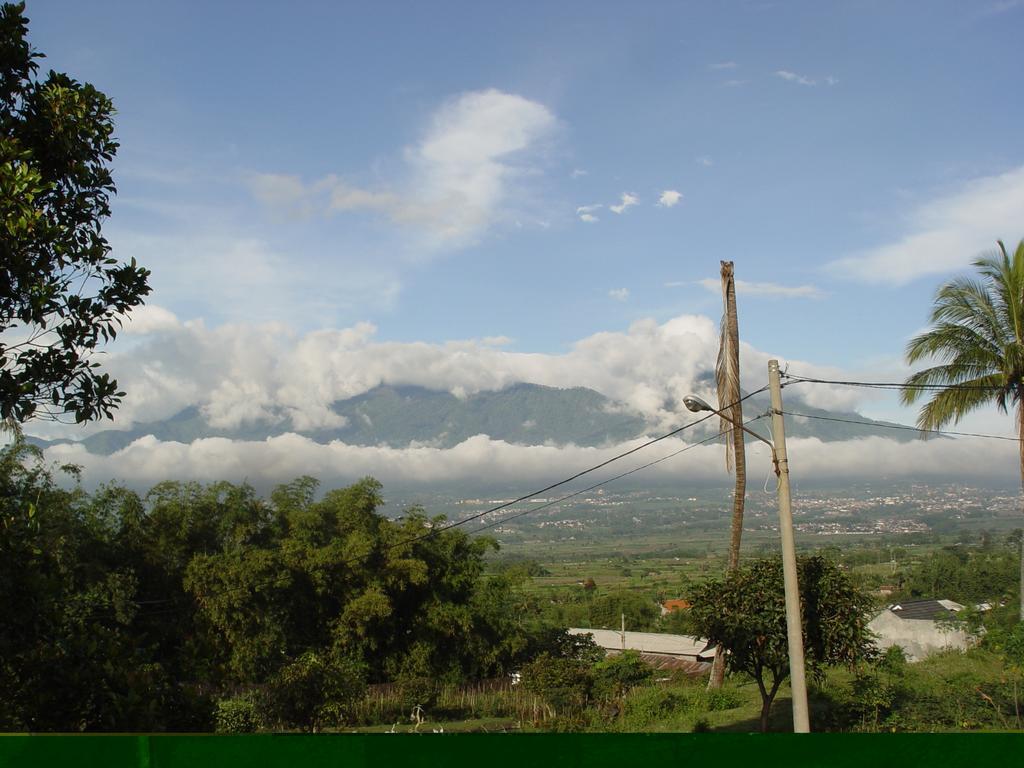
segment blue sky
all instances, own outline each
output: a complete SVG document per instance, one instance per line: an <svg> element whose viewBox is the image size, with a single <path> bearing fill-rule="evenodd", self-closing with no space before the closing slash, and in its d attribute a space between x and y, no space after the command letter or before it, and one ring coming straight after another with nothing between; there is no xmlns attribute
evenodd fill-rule
<svg viewBox="0 0 1024 768"><path fill-rule="evenodd" d="M562 356L598 333L624 334L636 322L664 324L681 315L719 316L718 266L723 257L736 262L742 338L757 351L864 378L903 376L902 351L909 336L924 326L935 287L1000 238L1015 245L1024 235L1024 160L1019 43L1024 26L1024 1L959 2L481 3L29 2L31 41L48 56L45 64L91 82L114 98L121 149L114 167L119 194L106 230L120 258L135 257L153 270L151 303L178 324L202 320L207 331L272 323L284 339L371 323L377 344L486 339L506 352ZM874 416L900 415L889 400L865 404Z"/></svg>

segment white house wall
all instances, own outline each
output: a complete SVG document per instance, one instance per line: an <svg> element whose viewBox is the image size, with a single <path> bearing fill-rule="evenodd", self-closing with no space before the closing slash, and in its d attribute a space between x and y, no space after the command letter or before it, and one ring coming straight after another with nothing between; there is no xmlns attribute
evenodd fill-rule
<svg viewBox="0 0 1024 768"><path fill-rule="evenodd" d="M876 644L882 650L897 644L901 647L910 661L918 661L935 651L954 648L964 650L971 646L971 639L964 631L943 629L933 620L902 619L885 610L868 624L868 629L878 636Z"/></svg>

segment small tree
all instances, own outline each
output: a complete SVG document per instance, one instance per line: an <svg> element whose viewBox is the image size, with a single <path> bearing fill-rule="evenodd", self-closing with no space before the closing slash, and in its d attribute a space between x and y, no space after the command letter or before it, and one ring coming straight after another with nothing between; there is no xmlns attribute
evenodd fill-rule
<svg viewBox="0 0 1024 768"><path fill-rule="evenodd" d="M89 356L101 342L114 338L124 316L149 293L148 272L133 261L125 265L110 257L110 249L99 224L110 214L109 197L116 192L108 166L118 146L112 135L113 106L109 98L89 84L80 84L67 75L50 71L44 80L36 79L38 53L28 44L24 3L0 5L0 279L0 390L0 419L22 422L40 416L56 420L69 413L77 423L111 415L124 393L117 391L117 381L97 371Z"/></svg>
<svg viewBox="0 0 1024 768"><path fill-rule="evenodd" d="M314 732L343 723L348 716L351 706L365 694L365 671L358 662L342 657L333 658L310 651L280 669L263 691L264 709L270 720L285 728L297 728Z"/></svg>
<svg viewBox="0 0 1024 768"><path fill-rule="evenodd" d="M611 656L593 665L594 691L597 696L604 699L621 698L633 687L649 682L653 677L653 669L640 658L640 652L633 650L627 650Z"/></svg>
<svg viewBox="0 0 1024 768"><path fill-rule="evenodd" d="M728 653L728 668L752 675L762 696L761 731L767 730L771 705L782 683L789 676L789 666L782 564L780 559L764 559L732 571L721 580L708 581L696 590L691 611L696 630L715 644L720 644ZM837 567L821 557L800 558L798 565L804 645L807 665L812 675L819 676L824 665L843 664L851 666L872 653L867 625L870 598L855 589Z"/></svg>

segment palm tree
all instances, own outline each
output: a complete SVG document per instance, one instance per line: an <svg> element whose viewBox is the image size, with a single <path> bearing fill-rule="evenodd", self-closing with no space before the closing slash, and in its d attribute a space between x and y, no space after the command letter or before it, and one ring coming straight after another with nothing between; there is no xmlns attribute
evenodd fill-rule
<svg viewBox="0 0 1024 768"><path fill-rule="evenodd" d="M727 472L735 469L735 480L728 566L727 570L731 572L739 566L745 502L746 477L744 433L734 425L743 423L740 382L739 359L739 338L734 275L734 263L730 261L720 261L720 272L724 307L721 322L719 352L716 367L716 380L719 409L728 413L729 418L721 417L720 422L721 430L725 435ZM721 688L724 682L725 664L724 651L720 645L716 652L708 684L709 689Z"/></svg>
<svg viewBox="0 0 1024 768"><path fill-rule="evenodd" d="M928 392L931 396L921 409L917 421L920 429L938 429L950 423L956 423L975 408L994 403L1003 414L1014 408L1019 440L1021 481L1024 490L1024 243L1022 239L1011 258L1001 240L998 251L978 258L973 263L980 277L959 277L943 285L937 292L930 319L932 327L910 341L905 352L909 364L931 359L942 363L913 374L906 381L901 397L905 404L912 404ZM1021 620L1024 620L1024 541L1022 537L1021 554Z"/></svg>

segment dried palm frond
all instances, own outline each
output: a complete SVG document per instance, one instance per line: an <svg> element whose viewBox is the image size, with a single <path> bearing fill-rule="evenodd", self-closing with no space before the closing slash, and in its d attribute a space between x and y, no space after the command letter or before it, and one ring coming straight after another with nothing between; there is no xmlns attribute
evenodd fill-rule
<svg viewBox="0 0 1024 768"><path fill-rule="evenodd" d="M735 287L733 262L721 261L721 277L723 300L723 313L720 326L720 342L715 374L719 409L736 419L736 412L740 395L740 387L738 357L738 349L734 349L732 326L736 325L735 308ZM733 423L725 418L720 418L720 429L724 434L726 449L726 470L732 472L734 461L734 438L732 433L735 428Z"/></svg>

